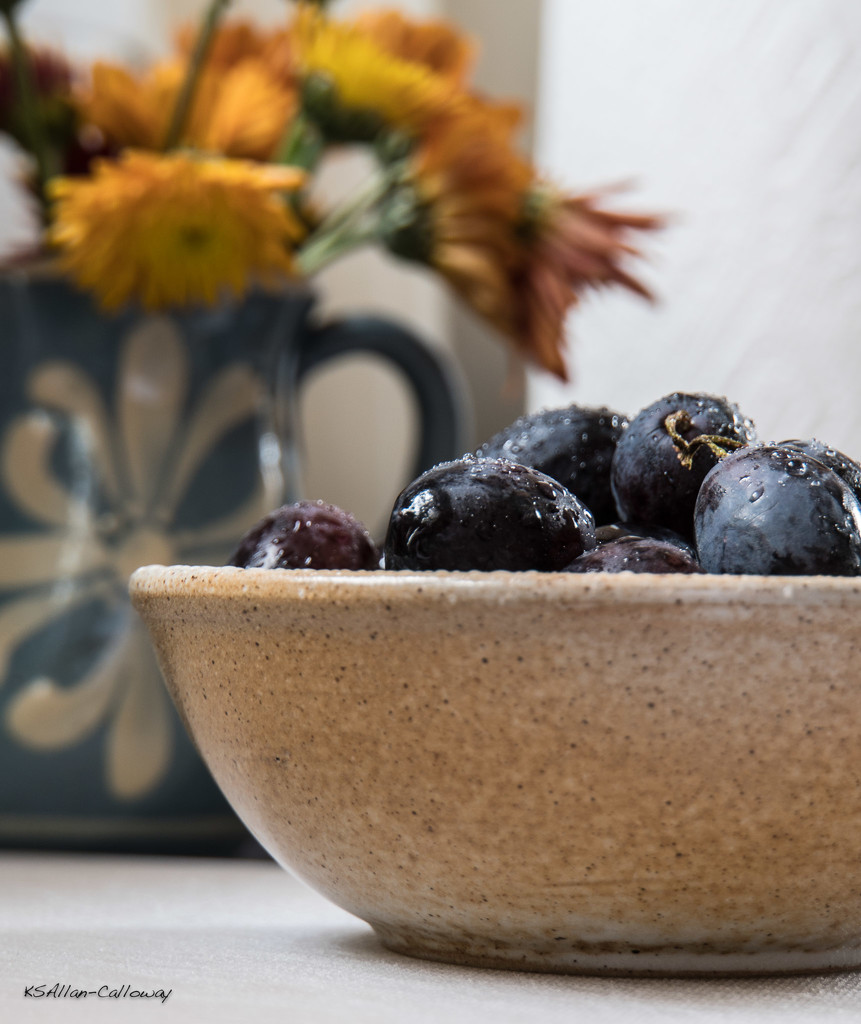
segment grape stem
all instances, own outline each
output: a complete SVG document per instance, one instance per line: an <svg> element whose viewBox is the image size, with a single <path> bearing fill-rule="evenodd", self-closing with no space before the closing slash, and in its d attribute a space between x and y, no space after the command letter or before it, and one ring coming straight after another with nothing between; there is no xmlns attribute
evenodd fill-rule
<svg viewBox="0 0 861 1024"><path fill-rule="evenodd" d="M701 447L706 447L720 460L726 457L730 452L745 446L745 442L713 434L700 434L688 441L681 435L680 431L689 430L693 425L689 413L685 410L679 410L667 416L664 422L664 426L674 445L681 465L687 469L691 469L695 453Z"/></svg>

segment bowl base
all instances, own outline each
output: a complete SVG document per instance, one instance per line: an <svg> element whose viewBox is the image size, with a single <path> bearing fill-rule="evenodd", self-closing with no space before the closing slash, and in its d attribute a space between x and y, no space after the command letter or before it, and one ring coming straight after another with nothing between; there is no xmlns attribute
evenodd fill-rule
<svg viewBox="0 0 861 1024"><path fill-rule="evenodd" d="M632 947L598 952L588 946L566 944L566 948L550 950L474 938L462 940L413 934L374 924L374 929L386 949L415 958L462 966L544 973L634 977L726 977L824 973L861 969L861 949L855 947L831 949L767 949L736 952L687 950L682 947L665 947L654 949Z"/></svg>

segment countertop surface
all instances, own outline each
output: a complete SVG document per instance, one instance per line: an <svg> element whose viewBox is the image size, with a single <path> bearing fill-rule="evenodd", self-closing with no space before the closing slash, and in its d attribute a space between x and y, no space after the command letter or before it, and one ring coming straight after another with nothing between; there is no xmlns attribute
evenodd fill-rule
<svg viewBox="0 0 861 1024"><path fill-rule="evenodd" d="M270 861L0 853L0 1021L61 1021L65 1024L136 1021L277 1024L461 1024L550 1024L579 1021L590 1024L692 1022L731 1024L777 1021L787 1024L861 1020L861 972L770 978L686 980L569 977L471 969L417 961L385 951L368 926L316 895Z"/></svg>

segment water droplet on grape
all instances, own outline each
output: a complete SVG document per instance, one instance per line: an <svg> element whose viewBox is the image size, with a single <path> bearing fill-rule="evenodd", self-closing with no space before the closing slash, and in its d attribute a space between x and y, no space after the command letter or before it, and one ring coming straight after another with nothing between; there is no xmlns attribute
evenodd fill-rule
<svg viewBox="0 0 861 1024"><path fill-rule="evenodd" d="M508 460L468 457L437 465L407 487L394 505L387 532L385 556L387 569L560 570L584 550L595 546L594 521L588 510L557 481L529 467ZM434 505L415 518L410 513L416 503L413 491L434 495Z"/></svg>
<svg viewBox="0 0 861 1024"><path fill-rule="evenodd" d="M282 569L300 568L370 570L379 567L379 554L365 527L349 513L335 506L318 501L302 501L273 510L245 534L228 564L247 568Z"/></svg>
<svg viewBox="0 0 861 1024"><path fill-rule="evenodd" d="M591 409L573 405L564 408L547 410L519 419L487 441L476 453L481 458L504 458L535 469L557 480L587 506L599 522L611 522L617 515L610 487L610 469L617 441L627 425L627 417L608 409Z"/></svg>

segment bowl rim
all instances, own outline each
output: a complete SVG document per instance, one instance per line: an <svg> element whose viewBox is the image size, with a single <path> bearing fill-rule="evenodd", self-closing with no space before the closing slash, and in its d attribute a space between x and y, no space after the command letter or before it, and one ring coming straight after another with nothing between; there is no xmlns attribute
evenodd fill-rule
<svg viewBox="0 0 861 1024"><path fill-rule="evenodd" d="M530 601L578 603L705 604L847 605L861 607L861 577L801 576L747 576L676 574L526 572L346 570L251 569L227 566L148 565L138 568L128 580L132 603L139 605L161 598L182 598L208 601L253 600L270 604L289 601L332 603L349 597L351 602L406 601L422 603L465 601L504 603Z"/></svg>

